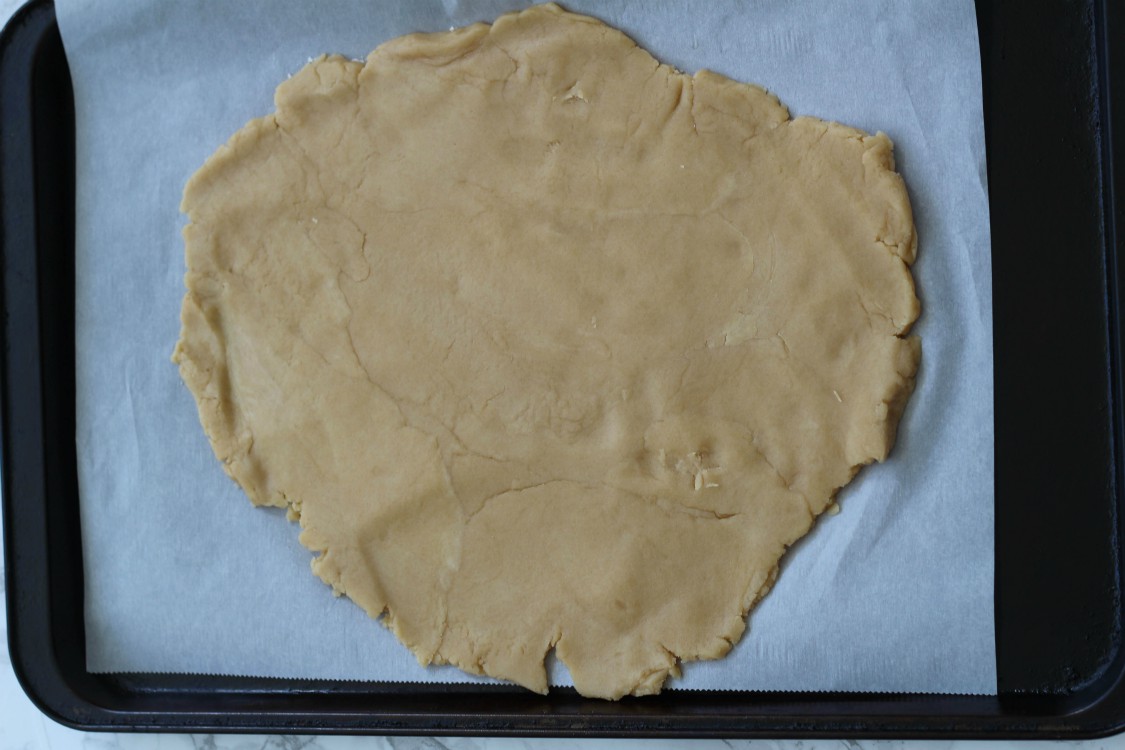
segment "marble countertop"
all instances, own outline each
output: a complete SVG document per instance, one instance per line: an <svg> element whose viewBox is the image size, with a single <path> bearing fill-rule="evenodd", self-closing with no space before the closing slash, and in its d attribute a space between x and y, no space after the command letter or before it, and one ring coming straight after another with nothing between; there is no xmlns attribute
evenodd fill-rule
<svg viewBox="0 0 1125 750"><path fill-rule="evenodd" d="M322 750L344 750L348 748L392 748L396 750L475 750L479 748L493 748L497 750L525 750L578 747L659 750L663 748L771 748L799 750L819 750L823 748L879 748L885 750L921 746L937 749L966 750L987 746L993 748L1014 747L1021 743L1010 742L946 741L918 742L860 740L761 740L751 741L591 740L440 738L387 738L237 735L169 735L78 732L57 724L40 713L22 691L14 674L8 654L2 555L0 558L0 750L66 750L72 748L87 750L109 750L117 748L142 748L214 750ZM1036 748L1125 748L1125 734L1108 739L1085 742L1037 742ZM0 0L0 26L22 4L23 0Z"/></svg>

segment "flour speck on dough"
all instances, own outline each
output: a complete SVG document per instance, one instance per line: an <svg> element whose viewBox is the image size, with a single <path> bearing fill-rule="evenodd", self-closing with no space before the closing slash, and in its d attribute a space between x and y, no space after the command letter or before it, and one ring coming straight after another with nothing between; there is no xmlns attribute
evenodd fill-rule
<svg viewBox="0 0 1125 750"><path fill-rule="evenodd" d="M194 174L184 192L187 291L175 355L217 457L255 504L289 508L319 577L392 629L423 665L448 663L546 692L545 657L553 648L582 694L607 698L655 693L688 661L720 658L743 636L748 612L773 584L781 557L864 464L887 457L917 369L921 346L908 332L919 313L910 268L917 247L910 207L888 138L807 117L792 119L773 94L710 72L680 74L599 21L545 5L450 32L406 36L379 46L364 63L321 56L277 88L275 113L245 125Z"/></svg>

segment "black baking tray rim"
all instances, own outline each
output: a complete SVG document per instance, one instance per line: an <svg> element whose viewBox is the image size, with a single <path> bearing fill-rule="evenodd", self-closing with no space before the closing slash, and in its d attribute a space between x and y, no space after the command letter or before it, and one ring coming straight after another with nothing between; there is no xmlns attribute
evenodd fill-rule
<svg viewBox="0 0 1125 750"><path fill-rule="evenodd" d="M1125 51L1108 40L1125 38L1125 12L1105 2L1021 4L982 0L977 5L982 57L993 245L996 399L996 622L999 684L997 696L681 691L611 703L585 699L566 688L541 697L510 687L289 680L170 674L93 674L86 671L81 539L74 431L74 105L69 72L51 1L33 0L14 15L0 37L0 284L4 317L0 353L4 544L9 648L15 674L32 701L52 720L85 730L647 737L733 737L1072 738L1102 736L1125 729L1125 652L1121 647L1121 488L1122 452L1120 270L1123 180Z"/></svg>

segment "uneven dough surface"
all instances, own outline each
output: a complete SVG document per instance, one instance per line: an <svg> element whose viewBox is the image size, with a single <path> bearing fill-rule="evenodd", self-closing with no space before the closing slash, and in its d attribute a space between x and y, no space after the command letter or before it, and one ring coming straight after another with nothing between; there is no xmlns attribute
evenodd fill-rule
<svg viewBox="0 0 1125 750"><path fill-rule="evenodd" d="M250 122L204 164L185 189L187 281L176 360L218 458L255 504L290 508L319 577L385 623L425 663L447 663L547 691L544 657L553 647L582 694L608 698L657 692L682 661L719 658L743 635L747 613L772 585L779 560L863 464L886 458L920 358L919 341L906 335L920 311L909 269L916 245L910 205L887 138L807 117L792 119L773 95L710 72L682 75L601 22L546 5L446 33L406 36L381 45L363 63L320 57L277 89L275 114Z"/></svg>

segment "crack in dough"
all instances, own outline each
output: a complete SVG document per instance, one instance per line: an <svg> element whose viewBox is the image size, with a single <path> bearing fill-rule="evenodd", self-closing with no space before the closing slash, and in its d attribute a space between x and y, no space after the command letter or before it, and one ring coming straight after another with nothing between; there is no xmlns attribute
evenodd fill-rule
<svg viewBox="0 0 1125 750"><path fill-rule="evenodd" d="M319 577L387 625L424 663L447 663L547 691L544 658L553 648L582 694L607 698L655 693L686 661L721 658L743 634L747 612L772 587L784 551L806 532L862 465L887 457L921 354L908 329L920 312L910 271L916 245L910 205L887 138L807 117L792 119L773 94L711 73L680 74L601 22L545 5L447 33L411 35L382 44L363 63L323 56L279 86L275 113L245 125L195 173L185 189L187 286L175 359L221 465L256 504L288 507Z"/></svg>

